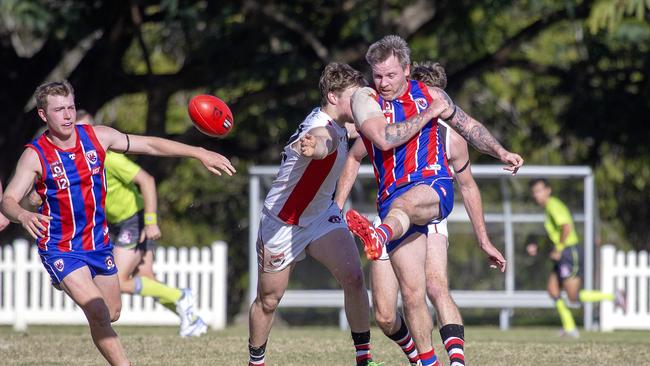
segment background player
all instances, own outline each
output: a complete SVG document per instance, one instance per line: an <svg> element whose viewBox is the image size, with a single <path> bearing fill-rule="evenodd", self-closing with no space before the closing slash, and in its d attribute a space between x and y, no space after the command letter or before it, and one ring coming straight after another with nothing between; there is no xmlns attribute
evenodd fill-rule
<svg viewBox="0 0 650 366"><path fill-rule="evenodd" d="M578 338L579 334L570 310L561 295L561 289L565 290L571 302L585 302L614 301L616 306L621 307L626 311L626 302L625 293L620 290L615 294L605 293L595 290L581 290L583 267L582 269L583 255L582 247L578 245L579 240L570 211L560 199L552 195L552 189L547 179L535 179L530 182L531 193L537 204L545 209L545 221L544 226L549 238L553 244L549 257L553 263L553 270L549 276L547 284L547 291L554 301L562 323L563 329L560 335L574 338ZM536 243L529 243L526 250L530 256L536 256L538 252L538 247Z"/></svg>
<svg viewBox="0 0 650 366"><path fill-rule="evenodd" d="M154 297L164 306L179 315L181 321L179 333L181 337L192 336L199 336L207 331L207 326L201 318L194 314L194 298L190 288L182 289L171 287L156 280L153 270L154 251L156 246L155 241L161 237L161 232L157 222L157 196L155 179L150 174L124 155L113 151L108 151L105 158L105 166L107 187L106 200L106 215L113 242L115 246L113 251L118 271L121 292ZM77 113L77 123L96 125L92 115L80 109Z"/></svg>
<svg viewBox="0 0 650 366"><path fill-rule="evenodd" d="M450 365L462 365L464 361L464 329L460 313L449 293L447 270L447 252L448 244L447 219L428 225L427 246L431 256L427 256L428 265L427 270L432 271L431 281L427 283L427 294L436 310L441 338L450 358ZM480 193L471 173L471 168L466 141L444 123L439 122L440 139L445 142L445 154L454 171L454 177L459 186L464 202L480 247L486 254L494 266L498 266L501 272L505 271L505 260L500 252L493 245L488 237L483 215ZM378 261L371 262L371 284L375 320L384 333L401 347L411 364L415 365L419 358L405 322L397 310L398 283L385 249ZM336 194L335 201L342 208L352 187L349 183L355 181L362 158L368 154L361 140L356 140L348 156ZM423 82L429 86L444 89L447 83L444 67L437 63L426 62L415 66L410 78ZM375 226L380 224L379 219Z"/></svg>
<svg viewBox="0 0 650 366"><path fill-rule="evenodd" d="M308 254L326 267L343 288L346 313L356 351L356 365L373 365L370 349L369 302L356 246L341 216L341 212L332 199L337 182L347 154L347 132L343 123L351 121L350 98L355 91L366 83L362 75L346 64L332 63L325 67L319 82L322 107L314 109L300 125L285 147L279 172L266 198L261 216L258 237L258 254L259 274L257 296L250 309L249 365L265 365L265 350L275 311L287 287L292 268Z"/></svg>
<svg viewBox="0 0 650 366"><path fill-rule="evenodd" d="M77 125L74 91L68 81L42 83L36 90L35 95L38 115L47 125L47 131L27 145L18 162L15 174L8 186L1 206L7 217L21 224L37 242L41 259L54 284L58 286L80 306L87 318L93 341L101 353L111 365L128 365L129 363L122 345L110 323L118 319L121 307L119 283L106 221L104 204L106 188L104 170L104 159L106 150L164 156L179 156L197 158L212 172L220 176L222 171L229 175L236 172L228 160L218 153L160 138L125 134L105 126ZM34 184L42 202L39 213L27 211L17 203L31 191Z"/></svg>
<svg viewBox="0 0 650 366"><path fill-rule="evenodd" d="M453 188L444 150L438 142L437 117L442 116L455 129L481 152L489 153L507 164L506 169L515 172L524 163L521 157L504 149L482 124L471 118L455 105L441 89L428 87L422 83L407 80L410 73L410 49L402 38L390 34L369 47L366 58L372 69L376 91L369 88L362 88L354 94L352 101L354 118L374 167L379 186L378 199L379 215L383 222L377 229L365 218L352 209L346 215L348 226L363 242L370 257L377 259L384 244L391 255L390 259L400 284L407 323L416 344L423 366L439 364L431 343L432 322L425 299L426 284L430 281L427 265L426 225L434 219L443 220L453 208Z"/></svg>

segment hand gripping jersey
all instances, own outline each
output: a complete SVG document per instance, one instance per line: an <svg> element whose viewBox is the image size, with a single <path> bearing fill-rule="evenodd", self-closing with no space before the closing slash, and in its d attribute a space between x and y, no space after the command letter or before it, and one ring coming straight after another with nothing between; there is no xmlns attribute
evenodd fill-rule
<svg viewBox="0 0 650 366"><path fill-rule="evenodd" d="M345 161L348 149L347 144L347 130L340 126L319 108L315 108L300 125L284 148L282 162L277 176L273 183L264 203L265 210L285 223L304 227L319 217L331 206L334 192ZM301 156L299 152L294 150L291 145L313 128L331 126L336 132L336 137L339 141L337 150L321 160L317 160Z"/></svg>
<svg viewBox="0 0 650 366"><path fill-rule="evenodd" d="M373 166L378 186L378 201L383 201L398 187L410 182L416 182L424 178L433 177L451 177L451 172L449 168L443 145L446 141L441 141L438 131L437 117L428 122L420 131L404 144L400 146L387 151L383 151L374 146L365 136L361 135ZM432 99L425 84L410 79L406 93L392 101L387 101L378 95L377 100L383 111L388 124L403 122L427 108Z"/></svg>
<svg viewBox="0 0 650 366"><path fill-rule="evenodd" d="M47 138L45 133L28 144L25 148L30 148L37 152L41 165L42 176L35 183L35 188L43 202L38 213L53 217L49 223L44 223L46 229L44 237L37 240L39 251L46 252L69 252L92 251L110 248L104 205L106 190L104 167L105 152L95 135L93 127L85 125L76 125L77 140L75 148L64 150L55 145Z"/></svg>

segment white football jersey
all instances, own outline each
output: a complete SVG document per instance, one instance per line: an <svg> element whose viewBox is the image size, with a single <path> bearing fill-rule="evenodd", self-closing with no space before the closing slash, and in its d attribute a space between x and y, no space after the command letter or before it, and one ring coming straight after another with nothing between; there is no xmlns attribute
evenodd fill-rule
<svg viewBox="0 0 650 366"><path fill-rule="evenodd" d="M282 162L277 176L265 199L264 206L266 212L291 225L306 226L324 213L333 203L333 196L346 159L348 148L346 128L340 126L328 115L316 107L299 126L286 145L282 154ZM313 128L331 126L337 132L333 137L338 139L338 147L335 151L323 159L317 160L301 156L299 152L293 149L291 145Z"/></svg>

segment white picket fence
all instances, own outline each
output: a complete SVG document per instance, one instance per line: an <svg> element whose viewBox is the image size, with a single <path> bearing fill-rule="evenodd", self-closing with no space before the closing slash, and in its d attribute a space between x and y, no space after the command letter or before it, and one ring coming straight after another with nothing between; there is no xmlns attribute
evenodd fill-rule
<svg viewBox="0 0 650 366"><path fill-rule="evenodd" d="M627 314L621 309L614 309L614 305L610 302L602 302L600 309L600 328L604 331L610 331L616 329L650 329L650 265L648 253L644 251L638 252L629 252L617 251L614 246L606 245L601 248L601 287L604 292L613 292L618 289L625 289L627 296Z"/></svg>
<svg viewBox="0 0 650 366"><path fill-rule="evenodd" d="M43 267L35 246L30 244L26 240L18 239L11 245L0 247L0 324L10 324L17 330L25 330L28 324L87 324L83 311L67 296L52 287L49 276ZM191 287L196 297L196 308L199 315L214 329L223 329L226 325L227 283L227 244L219 240L210 247L198 248L156 248L154 270L158 279L167 284L179 288ZM121 316L116 324L133 325L175 325L179 323L178 316L150 298L123 294Z"/></svg>

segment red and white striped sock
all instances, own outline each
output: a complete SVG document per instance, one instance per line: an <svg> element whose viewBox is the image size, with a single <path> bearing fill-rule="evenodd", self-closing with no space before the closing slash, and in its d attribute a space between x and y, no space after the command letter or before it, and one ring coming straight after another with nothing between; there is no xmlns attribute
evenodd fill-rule
<svg viewBox="0 0 650 366"><path fill-rule="evenodd" d="M411 364L416 364L419 359L419 356L413 340L403 318L400 313L399 317L401 324L400 329L392 335L387 336L399 345Z"/></svg>

